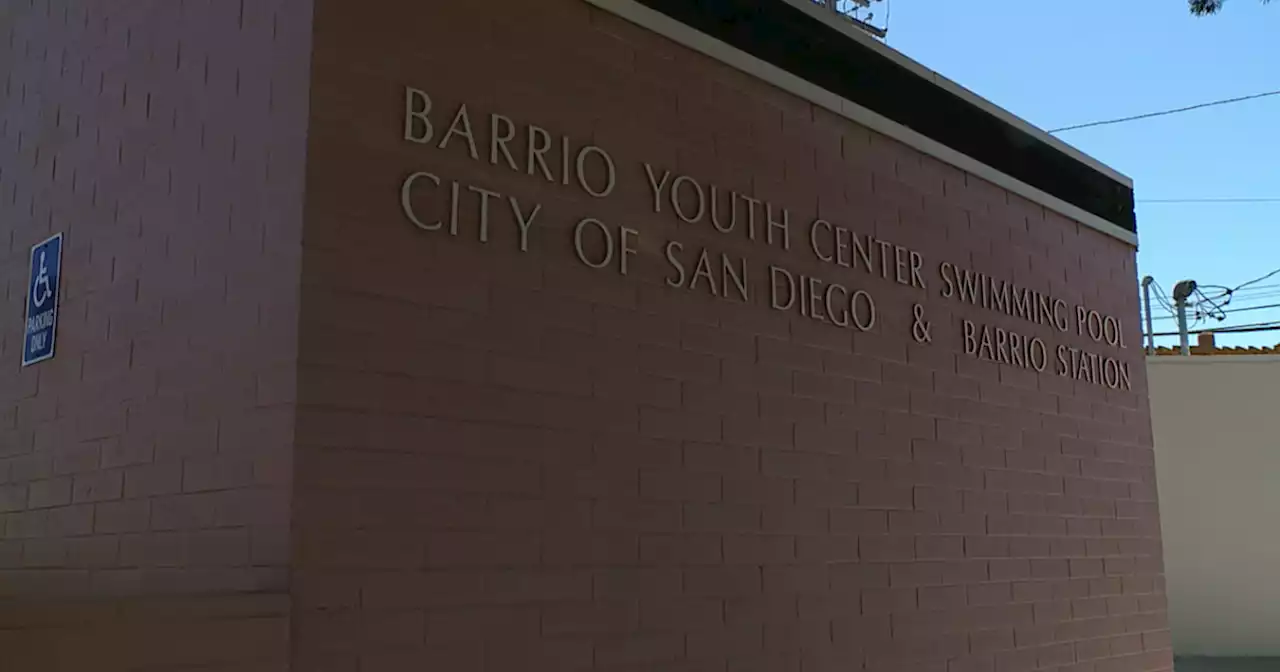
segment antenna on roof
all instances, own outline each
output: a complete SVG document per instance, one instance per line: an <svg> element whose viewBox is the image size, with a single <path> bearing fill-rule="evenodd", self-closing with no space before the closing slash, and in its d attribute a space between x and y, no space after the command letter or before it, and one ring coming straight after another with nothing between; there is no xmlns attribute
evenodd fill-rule
<svg viewBox="0 0 1280 672"><path fill-rule="evenodd" d="M887 24L880 26L874 24L875 12L871 11L874 4L883 2L886 0L810 0L816 4L822 5L832 12L865 32L882 39L887 36Z"/></svg>

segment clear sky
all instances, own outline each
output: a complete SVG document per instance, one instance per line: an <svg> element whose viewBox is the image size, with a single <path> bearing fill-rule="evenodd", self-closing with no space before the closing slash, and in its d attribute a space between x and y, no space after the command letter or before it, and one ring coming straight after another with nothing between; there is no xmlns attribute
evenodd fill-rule
<svg viewBox="0 0 1280 672"><path fill-rule="evenodd" d="M1280 89L1280 1L1265 6L1257 0L1229 0L1219 16L1200 18L1189 15L1185 0L1126 0L1108 3L1068 3L1043 0L986 0L978 2L946 2L942 0L885 0L891 3L887 44L1041 128L1054 128ZM1139 273L1152 275L1170 293L1178 280L1190 278L1204 285L1234 286L1280 268L1280 202L1256 204L1142 204L1145 199L1194 198L1280 198L1280 95L1161 118L1062 133L1059 137L1134 179L1140 240ZM1280 303L1279 275L1237 296L1227 310ZM1280 308L1231 313L1221 326L1280 320ZM1219 344L1255 345L1280 343L1279 332L1218 337ZM1156 332L1177 330L1167 311L1155 308ZM1159 343L1172 346L1178 340L1166 338Z"/></svg>

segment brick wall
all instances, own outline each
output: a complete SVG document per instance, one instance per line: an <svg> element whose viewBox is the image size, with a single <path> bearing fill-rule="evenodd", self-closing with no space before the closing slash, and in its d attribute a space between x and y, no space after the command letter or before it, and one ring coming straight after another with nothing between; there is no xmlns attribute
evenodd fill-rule
<svg viewBox="0 0 1280 672"><path fill-rule="evenodd" d="M300 329L294 547L295 665L308 671L361 672L436 667L458 670L840 670L1130 672L1171 669L1132 248L576 0L470 3L346 2L317 2ZM941 297L936 267L944 260L1122 318L1129 348L1109 352L1132 369L1133 390L1123 391L973 358L961 349L964 318L1095 350L1095 343ZM792 249L768 242L762 205L758 240L679 222L668 203L656 214L642 161L789 209ZM930 291L817 262L808 250L808 224L816 215L920 252ZM768 307L768 263L867 290L880 308L876 327L864 334ZM599 199L559 175L559 138L606 148L618 165L615 193ZM753 288L748 302L688 288L702 247L748 260ZM581 263L573 247L575 222L593 216L635 249L623 278L618 254L600 271ZM433 143L404 141L406 85L431 95ZM547 131L552 183L528 163L527 124ZM512 120L514 170L487 143L495 113ZM404 178L418 170L432 173L410 197L426 231L405 219L398 194ZM683 242L684 289L668 287L667 239ZM474 123L476 158L450 124L464 102ZM933 344L918 345L910 338L914 302L933 324ZM456 235L450 233L449 184L461 184ZM541 206L524 252L516 223ZM482 235L480 194L489 189L490 227ZM587 162L592 189L605 184L600 164ZM596 229L587 229L586 251L603 255Z"/></svg>
<svg viewBox="0 0 1280 672"><path fill-rule="evenodd" d="M76 670L128 671L273 672L288 670L288 639L290 604L287 594L245 594L122 598L76 601L0 603L0 637L6 669L71 671Z"/></svg>
<svg viewBox="0 0 1280 672"><path fill-rule="evenodd" d="M0 108L0 214L6 315L0 337L0 647L28 669L389 671L432 665L474 669L1162 671L1170 668L1144 374L1137 335L1132 248L575 0L541 3L308 2L302 0L0 3L5 104ZM1133 391L1122 391L980 360L963 353L961 320L1098 350L1091 341L1056 333L938 295L937 264L945 261L1123 318L1130 348L1109 354L1131 365ZM57 359L21 371L17 365L29 245L59 230L68 235ZM669 201L656 213L641 162L760 199L757 238L681 223ZM772 263L875 295L878 324L865 333L770 309L766 269ZM930 290L820 263L806 249L815 216L918 252ZM442 189L410 193L428 229L453 214L444 196L459 181L458 234L415 227L403 216L398 191L407 174L441 177ZM600 271L580 262L573 246L574 224L585 216L627 244ZM616 187L605 199L587 194L605 184L598 155L586 154L584 187L558 161L562 136L575 150L592 143L616 159ZM431 94L435 137L450 146L405 142L405 86ZM749 268L746 302L720 269L695 275L696 252L724 253ZM510 167L485 142L495 113L516 131ZM480 144L473 159L463 136L449 132L454 111L466 103ZM933 344L911 341L913 304L933 323ZM771 226L784 207L790 217L790 250ZM683 288L670 287L668 253L685 265ZM583 254L602 254L598 229L584 228ZM547 165L528 163L528 145L547 141Z"/></svg>
<svg viewBox="0 0 1280 672"><path fill-rule="evenodd" d="M237 594L286 592L297 305L311 4L302 0L92 0L6 0L0 3L0 56L4 80L0 106L0 273L4 302L0 348L0 633L4 659L26 669L166 670L178 665L284 663L287 656L287 604ZM29 247L57 231L65 234L63 289L56 359L27 369L19 368Z"/></svg>

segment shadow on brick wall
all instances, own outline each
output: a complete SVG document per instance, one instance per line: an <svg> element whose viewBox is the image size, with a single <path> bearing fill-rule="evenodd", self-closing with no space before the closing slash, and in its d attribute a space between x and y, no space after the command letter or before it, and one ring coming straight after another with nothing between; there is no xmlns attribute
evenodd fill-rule
<svg viewBox="0 0 1280 672"><path fill-rule="evenodd" d="M289 602L286 594L250 594L159 599L139 599L26 603L0 602L0 659L18 669L34 672L68 672L91 669L97 672L122 672L142 669L163 672L195 669L240 672L287 669L289 646L288 628Z"/></svg>
<svg viewBox="0 0 1280 672"><path fill-rule="evenodd" d="M1217 658L1195 657L1178 657L1175 662L1175 672L1280 672L1280 658Z"/></svg>

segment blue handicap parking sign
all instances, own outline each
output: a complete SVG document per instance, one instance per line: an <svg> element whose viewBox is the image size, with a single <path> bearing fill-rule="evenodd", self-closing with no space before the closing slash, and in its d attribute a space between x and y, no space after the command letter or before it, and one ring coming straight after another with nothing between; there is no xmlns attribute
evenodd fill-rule
<svg viewBox="0 0 1280 672"><path fill-rule="evenodd" d="M22 365L26 366L52 358L54 354L63 238L58 234L32 247L29 277Z"/></svg>

